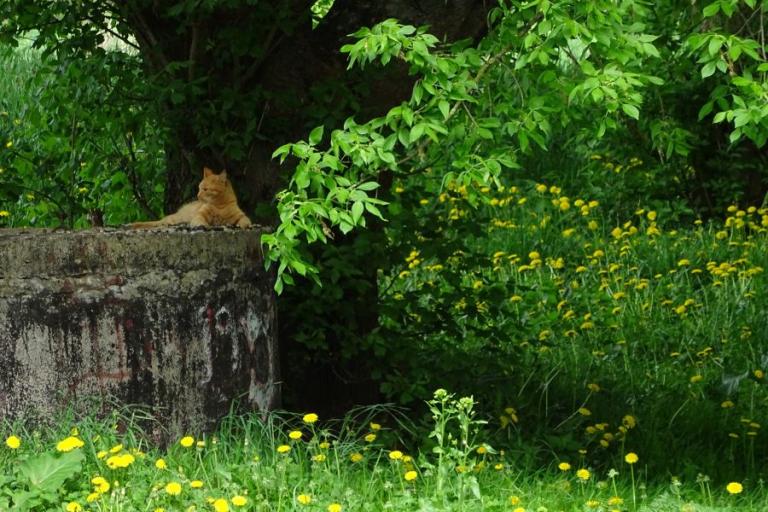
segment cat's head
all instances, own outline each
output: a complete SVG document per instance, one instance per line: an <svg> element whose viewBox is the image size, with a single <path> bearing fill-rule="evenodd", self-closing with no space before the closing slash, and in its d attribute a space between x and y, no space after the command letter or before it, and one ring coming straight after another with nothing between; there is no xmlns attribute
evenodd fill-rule
<svg viewBox="0 0 768 512"><path fill-rule="evenodd" d="M232 194L232 189L227 177L226 171L217 174L208 167L204 167L204 173L203 178L199 185L198 190L197 198L201 201L208 203L215 203L225 199L229 199Z"/></svg>

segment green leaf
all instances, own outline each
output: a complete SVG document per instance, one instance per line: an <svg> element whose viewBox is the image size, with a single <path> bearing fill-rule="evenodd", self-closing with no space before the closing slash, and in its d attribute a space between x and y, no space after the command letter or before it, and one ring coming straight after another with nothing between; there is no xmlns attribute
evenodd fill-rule
<svg viewBox="0 0 768 512"><path fill-rule="evenodd" d="M316 146L322 139L324 131L324 126L320 125L312 130L309 136L309 142L312 146Z"/></svg>
<svg viewBox="0 0 768 512"><path fill-rule="evenodd" d="M357 187L359 190L368 191L374 190L378 188L379 188L380 184L376 182L372 181L368 181L370 182L365 182L358 185Z"/></svg>
<svg viewBox="0 0 768 512"><path fill-rule="evenodd" d="M411 142L418 140L423 134L426 127L425 123L419 123L411 128L409 137Z"/></svg>
<svg viewBox="0 0 768 512"><path fill-rule="evenodd" d="M370 213L376 217L382 220L384 220L384 218L381 213L379 209L374 204L367 202L365 204L365 209Z"/></svg>
<svg viewBox="0 0 768 512"><path fill-rule="evenodd" d="M439 109L442 114L444 119L448 119L450 110L450 106L449 102L445 100L441 100L438 105Z"/></svg>
<svg viewBox="0 0 768 512"><path fill-rule="evenodd" d="M44 492L56 492L66 480L76 475L81 469L81 464L84 458L81 450L74 450L57 456L50 453L44 453L30 458L19 465L19 472L28 480L30 488L36 488Z"/></svg>
<svg viewBox="0 0 768 512"><path fill-rule="evenodd" d="M717 56L721 47L722 47L723 41L720 37L712 37L709 42L708 49L709 54L713 57Z"/></svg>
<svg viewBox="0 0 768 512"><path fill-rule="evenodd" d="M622 109L625 114L634 119L639 119L639 110L635 105L629 104L622 104Z"/></svg>
<svg viewBox="0 0 768 512"><path fill-rule="evenodd" d="M717 1L705 7L703 11L703 15L706 17L711 17L717 14L720 10L720 3L721 2Z"/></svg>
<svg viewBox="0 0 768 512"><path fill-rule="evenodd" d="M700 121L713 111L713 102L709 101L702 106L698 114L698 120Z"/></svg>
<svg viewBox="0 0 768 512"><path fill-rule="evenodd" d="M364 206L363 202L359 201L355 201L352 206L351 211L352 217L355 223L359 223L359 221L362 215L364 210Z"/></svg>
<svg viewBox="0 0 768 512"><path fill-rule="evenodd" d="M712 62L709 62L702 68L701 73L702 78L706 78L713 75L715 71L716 67L716 62L714 61L710 61Z"/></svg>

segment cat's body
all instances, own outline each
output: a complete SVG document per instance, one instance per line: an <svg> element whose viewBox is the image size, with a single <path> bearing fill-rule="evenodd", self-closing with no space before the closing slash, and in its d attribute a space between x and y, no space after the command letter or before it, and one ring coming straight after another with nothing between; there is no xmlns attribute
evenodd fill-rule
<svg viewBox="0 0 768 512"><path fill-rule="evenodd" d="M237 226L243 228L251 226L251 221L239 207L232 185L227 178L226 171L217 175L206 166L203 179L199 185L198 200L185 204L176 212L156 221L130 223L130 228L148 228L184 224L195 226Z"/></svg>

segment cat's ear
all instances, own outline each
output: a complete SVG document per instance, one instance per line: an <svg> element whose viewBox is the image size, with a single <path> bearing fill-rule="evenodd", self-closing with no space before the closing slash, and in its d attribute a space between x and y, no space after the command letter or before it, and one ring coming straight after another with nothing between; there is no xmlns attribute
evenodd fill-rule
<svg viewBox="0 0 768 512"><path fill-rule="evenodd" d="M218 175L220 176L222 180L226 180L227 178L227 172L228 171L224 170Z"/></svg>
<svg viewBox="0 0 768 512"><path fill-rule="evenodd" d="M215 174L208 166L204 167L204 178L206 178Z"/></svg>

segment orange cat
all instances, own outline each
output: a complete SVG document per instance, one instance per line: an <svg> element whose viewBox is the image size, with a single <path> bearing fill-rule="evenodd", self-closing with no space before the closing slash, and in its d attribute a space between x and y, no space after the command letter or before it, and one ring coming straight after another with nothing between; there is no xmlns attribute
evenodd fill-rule
<svg viewBox="0 0 768 512"><path fill-rule="evenodd" d="M225 171L218 175L205 166L203 180L199 183L198 200L184 205L175 213L156 221L131 223L130 228L147 228L183 224L188 224L192 226L210 226L233 225L243 228L251 226L251 221L239 207L232 185L228 179Z"/></svg>

